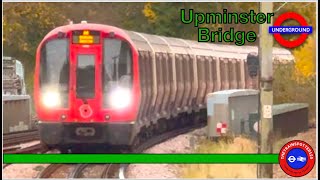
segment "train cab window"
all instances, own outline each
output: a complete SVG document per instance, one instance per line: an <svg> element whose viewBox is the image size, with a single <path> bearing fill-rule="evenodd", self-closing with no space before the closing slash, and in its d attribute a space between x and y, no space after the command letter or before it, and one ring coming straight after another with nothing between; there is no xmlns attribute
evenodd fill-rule
<svg viewBox="0 0 320 180"><path fill-rule="evenodd" d="M105 39L104 42L104 50L103 71L103 85L107 85L109 81L118 82L121 86L130 87L131 83L132 69L132 55L131 50L129 44L124 41L117 39Z"/></svg>
<svg viewBox="0 0 320 180"><path fill-rule="evenodd" d="M61 107L68 107L69 85L69 43L68 39L56 39L47 42L41 49L40 68L40 86L42 93L45 93L54 91L60 94L61 101Z"/></svg>
<svg viewBox="0 0 320 180"><path fill-rule="evenodd" d="M95 94L95 55L78 55L77 60L77 80L76 89L77 97L80 98L93 98Z"/></svg>
<svg viewBox="0 0 320 180"><path fill-rule="evenodd" d="M130 46L127 42L117 39L105 38L103 44L103 55L102 78L103 95L105 96L103 104L104 107L110 107L112 102L109 102L108 99L113 99L108 96L111 96L115 89L120 88L126 89L130 89L132 85L132 52Z"/></svg>

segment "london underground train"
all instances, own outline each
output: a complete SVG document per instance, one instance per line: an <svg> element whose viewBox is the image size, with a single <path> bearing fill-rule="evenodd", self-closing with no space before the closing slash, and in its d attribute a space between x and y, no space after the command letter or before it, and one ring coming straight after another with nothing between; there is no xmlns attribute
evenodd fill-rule
<svg viewBox="0 0 320 180"><path fill-rule="evenodd" d="M124 30L119 28L106 25L82 22L78 24L71 24L55 28L45 36L39 45L36 54L36 65L34 77L34 98L36 110L39 120L39 129L41 141L51 147L69 147L75 144L106 144L114 146L119 145L132 145L139 135L147 138L154 134L158 134L167 130L183 126L186 120L198 123L192 119L206 119L206 94L219 90L257 88L256 80L249 77L246 67L246 58L248 53L258 51L257 47L249 46L220 45L147 34ZM274 59L286 61L294 61L293 57L289 50L274 47L273 54Z"/></svg>

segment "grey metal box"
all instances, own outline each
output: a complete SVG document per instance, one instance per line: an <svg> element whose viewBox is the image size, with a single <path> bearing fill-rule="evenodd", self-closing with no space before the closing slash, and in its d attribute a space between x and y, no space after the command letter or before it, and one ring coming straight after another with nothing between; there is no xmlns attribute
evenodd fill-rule
<svg viewBox="0 0 320 180"><path fill-rule="evenodd" d="M211 93L207 95L208 128L207 131L209 137L218 137L222 135L219 132L222 122L223 128L226 126L227 131L232 133L236 135L243 133L250 133L249 125L243 126L242 122L248 122L250 112L251 113L257 113L258 108L259 96L259 91L251 89L233 89L235 90L216 91L218 92Z"/></svg>

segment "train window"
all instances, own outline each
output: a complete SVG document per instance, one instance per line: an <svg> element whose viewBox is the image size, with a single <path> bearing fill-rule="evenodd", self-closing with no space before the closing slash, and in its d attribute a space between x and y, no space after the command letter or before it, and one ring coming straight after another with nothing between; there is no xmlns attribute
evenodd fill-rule
<svg viewBox="0 0 320 180"><path fill-rule="evenodd" d="M102 85L105 98L104 99L104 107L109 107L109 103L106 98L112 93L113 89L118 87L125 88L131 88L132 84L132 52L130 46L127 42L117 39L106 38L103 43L104 49L103 54Z"/></svg>
<svg viewBox="0 0 320 180"><path fill-rule="evenodd" d="M217 59L213 57L212 66L212 74L213 86L213 88L214 86L213 91L217 91Z"/></svg>
<svg viewBox="0 0 320 180"><path fill-rule="evenodd" d="M40 70L40 87L42 92L46 93L46 91L58 91L60 95L61 101L61 107L68 107L69 85L69 39L56 39L47 42L41 49Z"/></svg>
<svg viewBox="0 0 320 180"><path fill-rule="evenodd" d="M103 71L103 84L107 84L110 81L119 81L120 84L127 87L131 85L132 65L132 55L131 50L129 44L125 42L118 39L105 39L104 42L104 50Z"/></svg>
<svg viewBox="0 0 320 180"><path fill-rule="evenodd" d="M95 94L95 55L78 55L77 60L77 80L76 89L77 97L80 98L93 98Z"/></svg>

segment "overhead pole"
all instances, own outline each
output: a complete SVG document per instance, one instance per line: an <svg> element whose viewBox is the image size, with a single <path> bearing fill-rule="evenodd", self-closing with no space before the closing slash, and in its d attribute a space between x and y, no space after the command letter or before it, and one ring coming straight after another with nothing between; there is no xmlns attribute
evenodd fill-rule
<svg viewBox="0 0 320 180"><path fill-rule="evenodd" d="M259 57L261 70L260 75L260 113L259 134L260 132L259 141L259 153L266 154L273 153L273 119L272 115L273 95L272 85L273 77L273 59L272 55L273 43L273 39L272 35L268 33L269 26L272 26L273 21L272 18L270 24L265 23L259 25ZM273 164L258 164L257 169L257 178L273 178ZM260 12L265 14L273 12L273 2L260 2Z"/></svg>

